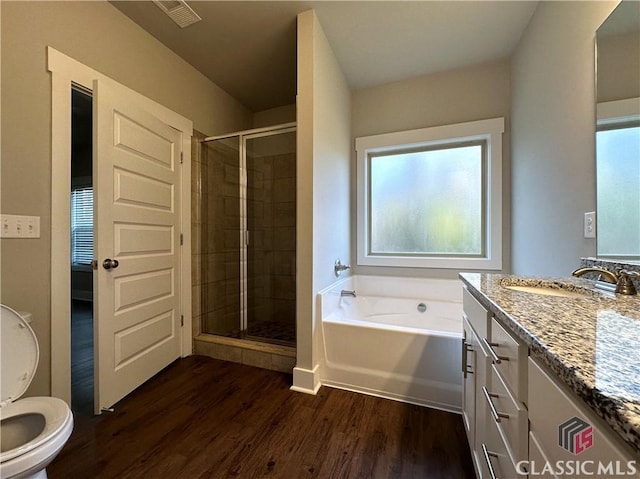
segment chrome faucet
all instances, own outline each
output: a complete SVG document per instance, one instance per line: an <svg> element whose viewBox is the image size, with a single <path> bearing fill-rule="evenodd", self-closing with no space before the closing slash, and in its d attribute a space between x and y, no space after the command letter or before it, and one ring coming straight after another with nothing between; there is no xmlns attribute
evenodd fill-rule
<svg viewBox="0 0 640 479"><path fill-rule="evenodd" d="M342 264L340 260L341 259L336 259L335 263L334 264L334 272L336 277L339 277L342 273L343 272L351 268L351 266L347 264Z"/></svg>
<svg viewBox="0 0 640 479"><path fill-rule="evenodd" d="M340 295L342 297L356 297L356 293L355 290L341 290Z"/></svg>
<svg viewBox="0 0 640 479"><path fill-rule="evenodd" d="M574 276L579 277L587 273L598 273L599 275L597 279L616 285L614 292L625 295L635 295L637 292L632 280L631 277L640 277L640 273L633 271L629 271L622 269L617 273L598 267L585 267L574 270L572 274Z"/></svg>

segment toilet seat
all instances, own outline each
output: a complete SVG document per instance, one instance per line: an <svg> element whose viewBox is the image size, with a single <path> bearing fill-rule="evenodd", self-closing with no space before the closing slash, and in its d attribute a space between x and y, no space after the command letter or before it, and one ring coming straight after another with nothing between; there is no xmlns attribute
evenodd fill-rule
<svg viewBox="0 0 640 479"><path fill-rule="evenodd" d="M42 417L42 430L34 430L34 437L8 450L0 452L0 477L46 477L44 469L59 452L70 437L73 427L73 416L67 404L60 399L51 397L31 397L20 399L32 381L39 360L39 348L35 334L25 319L15 311L4 305L0 305L0 364L2 368L0 396L0 418L2 422L28 415L37 415ZM23 436L17 436L22 440Z"/></svg>
<svg viewBox="0 0 640 479"><path fill-rule="evenodd" d="M31 382L35 373L39 358L39 346L34 332L25 319L12 309L4 305L0 305L0 359L2 368L0 392L0 408L16 400L24 394Z"/></svg>
<svg viewBox="0 0 640 479"><path fill-rule="evenodd" d="M58 435L67 435L64 439L65 443L70 433L73 425L72 414L65 402L57 398L49 397L32 397L30 398L25 398L0 408L0 420L4 421L10 418L28 414L38 414L43 416L44 422L44 427L36 437L16 448L4 452L0 452L0 463L4 463L35 449L41 446L46 442L55 440Z"/></svg>

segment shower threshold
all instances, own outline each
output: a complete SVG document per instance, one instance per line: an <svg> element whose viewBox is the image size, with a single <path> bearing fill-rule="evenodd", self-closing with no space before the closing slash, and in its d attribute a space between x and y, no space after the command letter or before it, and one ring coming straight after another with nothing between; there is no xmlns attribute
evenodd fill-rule
<svg viewBox="0 0 640 479"><path fill-rule="evenodd" d="M233 338L202 333L194 337L194 353L203 355L218 359L282 372L291 373L296 363L296 348L288 345L278 344L248 338L243 339Z"/></svg>

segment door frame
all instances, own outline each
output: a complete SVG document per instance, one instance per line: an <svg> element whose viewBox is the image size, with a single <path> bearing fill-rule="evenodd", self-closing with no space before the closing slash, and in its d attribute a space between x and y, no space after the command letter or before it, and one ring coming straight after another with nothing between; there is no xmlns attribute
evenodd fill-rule
<svg viewBox="0 0 640 479"><path fill-rule="evenodd" d="M191 139L193 132L192 121L151 100L49 46L47 46L48 69L51 73L52 101L51 146L51 280L50 302L51 310L51 395L71 403L71 246L70 205L71 183L71 86L77 84L92 92L94 80L116 85L147 111L165 123L183 133L182 149L184 158L181 170L180 225L183 241L180 257L180 273L181 315L185 318L181 332L181 358L192 354L191 255Z"/></svg>

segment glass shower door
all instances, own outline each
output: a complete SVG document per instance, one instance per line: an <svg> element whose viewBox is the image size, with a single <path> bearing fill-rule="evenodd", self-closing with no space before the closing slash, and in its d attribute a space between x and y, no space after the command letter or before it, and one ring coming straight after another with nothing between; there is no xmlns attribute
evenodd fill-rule
<svg viewBox="0 0 640 479"><path fill-rule="evenodd" d="M202 278L201 299L202 314L201 329L205 333L238 338L242 337L241 318L241 239L240 136L227 138L203 143L201 171L201 209L200 213L201 231Z"/></svg>
<svg viewBox="0 0 640 479"><path fill-rule="evenodd" d="M296 134L294 128L275 133L271 132L247 136L244 141L246 177L246 251L244 325L248 338L291 345L295 345L295 311L296 277L295 251L296 243Z"/></svg>

